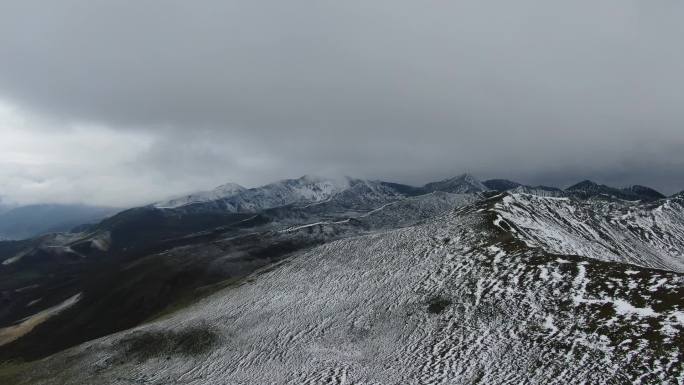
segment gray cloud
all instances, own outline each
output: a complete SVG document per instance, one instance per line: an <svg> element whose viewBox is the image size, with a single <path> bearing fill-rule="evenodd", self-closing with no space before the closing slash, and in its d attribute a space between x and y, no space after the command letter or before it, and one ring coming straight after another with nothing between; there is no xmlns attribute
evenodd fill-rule
<svg viewBox="0 0 684 385"><path fill-rule="evenodd" d="M88 172L71 175L68 168L30 169L32 177L62 181L65 197L72 186L89 185L90 180L106 181L106 174L116 175L116 185L130 192L118 195L120 203L137 203L157 195L207 187L230 180L249 185L303 173L346 174L419 183L468 170L482 177L507 177L531 183L568 184L581 177L616 184L645 183L669 192L684 188L684 83L684 51L677 48L684 33L684 7L681 2L624 0L556 2L552 1L299 1L66 1L54 2L19 0L0 3L0 98L17 107L31 120L49 120L50 124L32 124L23 129L37 136L48 130L88 143L86 136L74 134L73 126L101 126L114 137L148 143L134 151L111 148L112 158L105 166L97 157L82 160L93 165ZM107 182L85 196L73 187L72 199L89 200L106 194ZM27 190L6 177L1 194L19 195ZM49 193L35 193L32 199L50 199ZM57 163L67 150L53 154Z"/></svg>

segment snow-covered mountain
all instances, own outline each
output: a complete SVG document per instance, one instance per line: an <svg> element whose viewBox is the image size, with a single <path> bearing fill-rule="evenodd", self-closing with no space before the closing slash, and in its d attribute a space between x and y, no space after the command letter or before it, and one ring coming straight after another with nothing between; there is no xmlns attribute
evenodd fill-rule
<svg viewBox="0 0 684 385"><path fill-rule="evenodd" d="M565 197L569 195L568 193L560 189L541 185L537 186L530 186L522 185L515 188L507 191L507 192L518 194L528 194L545 197Z"/></svg>
<svg viewBox="0 0 684 385"><path fill-rule="evenodd" d="M328 200L334 195L349 187L349 179L338 180L316 177L307 175L297 179L286 179L259 187L247 189L235 184L228 184L220 187L215 190L191 195L167 202L161 202L153 205L158 208L175 209L181 208L192 211L223 211L236 213L255 212L262 210L291 204L320 202Z"/></svg>
<svg viewBox="0 0 684 385"><path fill-rule="evenodd" d="M493 179L482 182L490 190L502 192L507 191L513 193L518 193L531 194L541 196L546 196L557 197L568 196L569 194L558 188L540 185L536 186L531 186L504 179Z"/></svg>
<svg viewBox="0 0 684 385"><path fill-rule="evenodd" d="M506 191L512 193L530 194L539 196L554 197L567 197L572 196L581 199L591 199L595 198L606 199L618 199L636 201L654 201L665 198L663 194L649 187L638 185L634 185L623 188L616 188L600 184L587 180L578 183L571 186L564 190L554 187L540 185L536 186L525 185L520 183L504 179L493 179L482 182L484 186L491 190L502 192Z"/></svg>
<svg viewBox="0 0 684 385"><path fill-rule="evenodd" d="M565 198L546 198L524 194L513 194L505 197L496 207L497 213L518 231L519 237L532 246L543 245L548 251L560 254L581 255L599 260L627 263L653 268L666 269L684 273L684 202L676 199L668 199L649 204L639 204L627 202L615 202L599 200L580 200Z"/></svg>
<svg viewBox="0 0 684 385"><path fill-rule="evenodd" d="M440 191L454 193L475 193L489 190L486 186L471 174L462 174L462 175L436 182L429 183L424 186L425 190L432 192L433 191Z"/></svg>
<svg viewBox="0 0 684 385"><path fill-rule="evenodd" d="M424 193L425 191L421 188L387 182L352 178L334 179L306 176L296 179L283 180L256 188L246 189L234 184L227 189L222 186L213 191L191 195L170 201L157 203L153 207L161 209L173 209L178 211L199 213L205 212L254 213L277 208L288 207L286 216L291 213L291 206L306 208L313 206L319 206L308 211L328 211L354 209L359 210L371 210L382 204L395 200Z"/></svg>
<svg viewBox="0 0 684 385"><path fill-rule="evenodd" d="M165 201L155 203L154 206L158 208L176 208L191 204L207 202L216 200L230 198L248 189L234 183L227 183L209 191L204 191L178 197Z"/></svg>
<svg viewBox="0 0 684 385"><path fill-rule="evenodd" d="M222 185L213 190L183 196L154 204L153 207L161 209L175 209L192 212L212 212L253 213L268 209L291 205L317 204L333 200L343 205L345 200L350 201L346 205L356 205L363 202L369 204L386 203L394 199L437 191L461 194L470 194L492 190L555 197L573 196L583 199L599 196L630 200L638 200L651 201L664 198L662 194L648 187L636 185L621 189L614 188L589 181L584 181L570 187L565 191L554 187L542 186L529 186L505 179L493 179L482 182L470 174L464 174L441 181L429 183L422 187L415 187L392 183L351 178L335 179L307 176L296 179L287 179L255 188L248 189L233 183Z"/></svg>
<svg viewBox="0 0 684 385"><path fill-rule="evenodd" d="M74 234L0 243L0 360L29 361L25 364L0 364L0 384L142 383L161 384L269 383L298 384L314 383L425 384L518 383L543 384L588 383L681 383L684 379L684 256L684 196L659 199L622 199L613 192L656 196L643 189L595 189L592 185L567 191L502 182L489 187L466 175L420 187L350 178L341 182L311 177L280 181L255 189L227 188L222 192L178 200L178 205L154 205L127 210Z"/></svg>
<svg viewBox="0 0 684 385"><path fill-rule="evenodd" d="M598 260L587 256L558 254L552 238L537 237L534 246L519 224L513 222L511 207L569 200L500 194L454 209L416 226L342 239L296 254L276 266L157 321L75 347L36 363L15 366L11 384L79 384L87 381L101 384L138 383L161 384L271 383L284 384L470 384L474 383L585 384L676 384L684 382L684 311L682 307L684 274Z"/></svg>

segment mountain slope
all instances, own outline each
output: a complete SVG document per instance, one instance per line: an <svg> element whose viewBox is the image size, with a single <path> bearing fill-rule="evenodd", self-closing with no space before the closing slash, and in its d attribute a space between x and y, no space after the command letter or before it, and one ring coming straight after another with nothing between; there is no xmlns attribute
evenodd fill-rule
<svg viewBox="0 0 684 385"><path fill-rule="evenodd" d="M462 174L462 175L436 182L429 183L424 186L424 189L429 192L438 191L463 194L464 193L475 193L487 191L489 189L473 176L469 174Z"/></svg>
<svg viewBox="0 0 684 385"><path fill-rule="evenodd" d="M248 189L234 183L227 183L209 191L204 191L179 197L166 201L155 203L154 206L158 208L176 208L191 204L207 202L221 199L230 198Z"/></svg>
<svg viewBox="0 0 684 385"><path fill-rule="evenodd" d="M664 195L653 189L645 186L635 185L625 188L620 189L598 184L589 180L585 180L569 187L565 191L576 197L584 199L595 197L604 197L635 201L637 200L646 201L653 201L664 198Z"/></svg>
<svg viewBox="0 0 684 385"><path fill-rule="evenodd" d="M428 384L517 383L544 384L593 383L601 384L648 383L674 384L683 382L684 311L680 308L684 278L681 274L546 252L543 245L529 248L501 216L502 195L464 207L418 226L332 242L302 253L232 289L225 289L191 307L162 320L89 343L21 368L4 380L12 384L79 384L85 380L105 385L126 382L158 384L274 383L287 384L341 383L392 384L423 383Z"/></svg>
<svg viewBox="0 0 684 385"><path fill-rule="evenodd" d="M568 193L560 189L541 185L537 186L525 186L523 185L511 190L507 190L511 193L518 194L530 194L538 196L547 197L565 197L569 195Z"/></svg>
<svg viewBox="0 0 684 385"><path fill-rule="evenodd" d="M519 193L530 194L540 196L559 197L568 196L569 194L562 190L554 187L544 186L543 185L533 186L524 185L513 181L502 179L494 179L483 182L483 183L488 189L501 192Z"/></svg>
<svg viewBox="0 0 684 385"><path fill-rule="evenodd" d="M336 194L348 188L350 183L346 179L341 181L310 176L304 176L297 179L289 179L283 180L255 188L245 189L232 185L227 194L221 197L221 191L216 191L182 199L188 203L181 205L176 205L163 202L155 205L160 208L170 208L181 209L186 212L205 212L220 211L236 213L254 213L266 209L293 204L302 204L326 201ZM207 199L216 195L216 199Z"/></svg>
<svg viewBox="0 0 684 385"><path fill-rule="evenodd" d="M0 242L0 290L3 294L0 312L0 330L76 295L81 299L68 309L37 326L21 338L7 345L0 344L0 359L37 359L82 342L137 325L146 319L238 279L295 252L334 240L373 232L379 229L409 226L452 208L476 200L478 196L437 193L406 198L402 195L415 192L408 186L379 182L352 180L350 188L326 201L312 204L284 206L256 213L237 214L228 212L187 212L181 209L158 209L150 206L127 210L87 229L85 233L15 242Z"/></svg>
<svg viewBox="0 0 684 385"><path fill-rule="evenodd" d="M622 191L633 194L639 197L644 200L649 201L653 201L665 198L665 195L651 188L646 186L637 185L633 185L622 189Z"/></svg>
<svg viewBox="0 0 684 385"><path fill-rule="evenodd" d="M684 202L676 199L660 201L650 204L641 204L595 200L588 201L564 198L547 198L523 194L506 195L497 206L497 213L517 229L522 238L532 246L543 245L550 251L555 253L581 255L601 260L630 263L646 267L658 268L684 272Z"/></svg>

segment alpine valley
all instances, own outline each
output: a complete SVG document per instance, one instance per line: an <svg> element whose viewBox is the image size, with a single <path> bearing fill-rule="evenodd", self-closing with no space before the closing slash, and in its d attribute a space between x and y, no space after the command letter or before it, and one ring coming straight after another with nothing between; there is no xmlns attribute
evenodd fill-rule
<svg viewBox="0 0 684 385"><path fill-rule="evenodd" d="M481 181L467 174L417 187L381 181L350 178L332 179L309 176L248 188L230 183L214 189L126 210L67 232L48 233L28 239L0 242L0 384L33 384L369 384L684 384L684 192L668 197L646 186L615 188L584 180L564 190L546 186L529 186L502 179Z"/></svg>

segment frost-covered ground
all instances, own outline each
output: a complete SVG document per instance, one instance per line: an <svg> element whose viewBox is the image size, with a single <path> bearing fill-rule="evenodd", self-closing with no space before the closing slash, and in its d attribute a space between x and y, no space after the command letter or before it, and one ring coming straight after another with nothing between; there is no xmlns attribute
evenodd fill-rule
<svg viewBox="0 0 684 385"><path fill-rule="evenodd" d="M679 273L547 252L557 250L556 238L529 235L545 206L563 205L562 201L546 198L538 202L532 219L514 222L520 197L506 198L501 196L462 207L421 225L327 243L286 260L278 266L251 277L237 287L225 289L160 321L93 341L26 366L4 380L8 383L39 384L403 384L679 384L684 382L684 276ZM671 234L680 242L681 222ZM571 254L599 251L573 248ZM653 248L662 244L652 240ZM586 238L588 244L598 238Z"/></svg>
<svg viewBox="0 0 684 385"><path fill-rule="evenodd" d="M653 203L639 203L615 200L580 200L565 198L548 198L525 194L506 195L496 207L497 212L519 231L519 236L531 245L541 246L552 252L563 254L574 254L607 261L620 261L647 267L660 268L684 272L684 200L676 198L660 200Z"/></svg>

